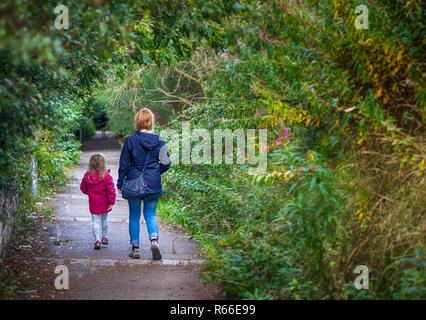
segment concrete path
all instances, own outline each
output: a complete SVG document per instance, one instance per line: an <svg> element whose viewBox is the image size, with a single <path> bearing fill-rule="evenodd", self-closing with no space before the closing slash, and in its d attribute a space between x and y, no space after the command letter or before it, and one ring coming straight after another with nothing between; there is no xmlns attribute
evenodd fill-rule
<svg viewBox="0 0 426 320"><path fill-rule="evenodd" d="M52 243L50 256L39 258L58 264L66 265L70 271L69 288L63 298L82 299L223 299L217 287L201 285L199 281L199 271L203 258L199 246L186 235L169 224L160 222L160 247L163 261L153 261L145 222L142 215L141 228L141 259L132 259L128 257L129 246L128 219L128 210L127 201L117 194L117 201L109 215L109 245L99 250L93 250L94 243L87 197L79 189L80 182L87 168L90 155L95 152L101 152L107 157L107 164L116 183L117 176L120 146L113 137L98 132L83 144L80 163L70 173L69 184L52 198L51 203L56 210L56 219L51 224L46 224L44 238Z"/></svg>

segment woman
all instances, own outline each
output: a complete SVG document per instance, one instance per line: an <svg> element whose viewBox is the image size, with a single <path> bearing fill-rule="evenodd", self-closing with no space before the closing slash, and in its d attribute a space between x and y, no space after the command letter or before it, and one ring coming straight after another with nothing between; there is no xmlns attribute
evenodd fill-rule
<svg viewBox="0 0 426 320"><path fill-rule="evenodd" d="M129 225L130 241L132 245L129 256L136 259L140 259L139 248L140 218L141 214L141 203L143 200L143 213L147 227L153 256L153 260L161 260L161 255L158 243L159 239L158 223L156 216L156 211L158 200L162 195L161 174L168 170L170 166L170 160L167 147L163 139L153 132L154 120L154 116L150 109L145 108L137 112L134 119L134 123L136 130L135 134L126 138L122 150L120 157L119 174L117 185L118 192L122 193L123 178L130 180L135 179L141 175L147 156L149 156L144 175L144 179L147 184L148 194L142 199L132 200L128 200L129 210Z"/></svg>

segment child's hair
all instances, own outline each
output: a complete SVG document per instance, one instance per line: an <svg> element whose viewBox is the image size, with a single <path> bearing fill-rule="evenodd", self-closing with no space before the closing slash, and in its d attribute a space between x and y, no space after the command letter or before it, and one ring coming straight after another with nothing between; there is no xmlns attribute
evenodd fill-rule
<svg viewBox="0 0 426 320"><path fill-rule="evenodd" d="M154 115L151 110L147 108L143 108L138 111L135 115L134 120L135 129L140 130L144 129L149 130L153 130L153 126L155 121L155 119Z"/></svg>
<svg viewBox="0 0 426 320"><path fill-rule="evenodd" d="M99 172L101 180L102 178L102 181L105 177L107 172L106 165L106 159L102 154L98 153L96 154L91 155L89 162L89 170Z"/></svg>

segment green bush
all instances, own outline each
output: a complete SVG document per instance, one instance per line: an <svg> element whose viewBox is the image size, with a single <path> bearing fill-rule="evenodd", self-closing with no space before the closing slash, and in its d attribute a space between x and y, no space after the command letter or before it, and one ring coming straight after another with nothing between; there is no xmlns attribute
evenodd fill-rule
<svg viewBox="0 0 426 320"><path fill-rule="evenodd" d="M37 162L37 172L39 179L39 190L42 195L53 191L56 186L65 184L66 180L66 172L67 168L74 164L79 160L80 154L79 152L80 142L76 141L75 138L68 134L64 136L58 136L50 131L43 130L38 132L37 146L35 150L35 158Z"/></svg>
<svg viewBox="0 0 426 320"><path fill-rule="evenodd" d="M96 126L93 120L92 119L88 119L86 123L86 133L88 137L93 136L96 132Z"/></svg>
<svg viewBox="0 0 426 320"><path fill-rule="evenodd" d="M253 299L294 298L324 298L333 296L326 284L331 281L337 250L332 244L336 242L341 226L341 213L340 195L333 188L333 177L327 169L322 168L318 159L309 160L309 156L290 144L275 152L272 157L280 164L299 174L284 183L260 183L267 176L257 176L255 181L240 168L229 166L216 166L214 170L209 166L178 165L166 174L164 195L167 203L174 202L179 205L160 210L166 217L183 225L199 239L208 256L205 278L214 281L222 281L225 292L232 297L239 297ZM311 285L314 283L322 283L324 287Z"/></svg>

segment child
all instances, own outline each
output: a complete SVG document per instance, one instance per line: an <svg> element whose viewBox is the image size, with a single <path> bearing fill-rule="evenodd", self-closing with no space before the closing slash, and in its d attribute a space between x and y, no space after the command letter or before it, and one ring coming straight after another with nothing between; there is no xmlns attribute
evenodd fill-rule
<svg viewBox="0 0 426 320"><path fill-rule="evenodd" d="M108 223L107 216L112 207L115 203L116 197L115 189L112 176L108 173L111 171L106 169L106 158L101 154L94 154L90 157L89 166L89 170L85 174L81 182L80 187L81 191L89 196L89 207L92 217L92 225L95 241L95 249L101 249L101 243L107 246L108 242L107 236L108 228Z"/></svg>

